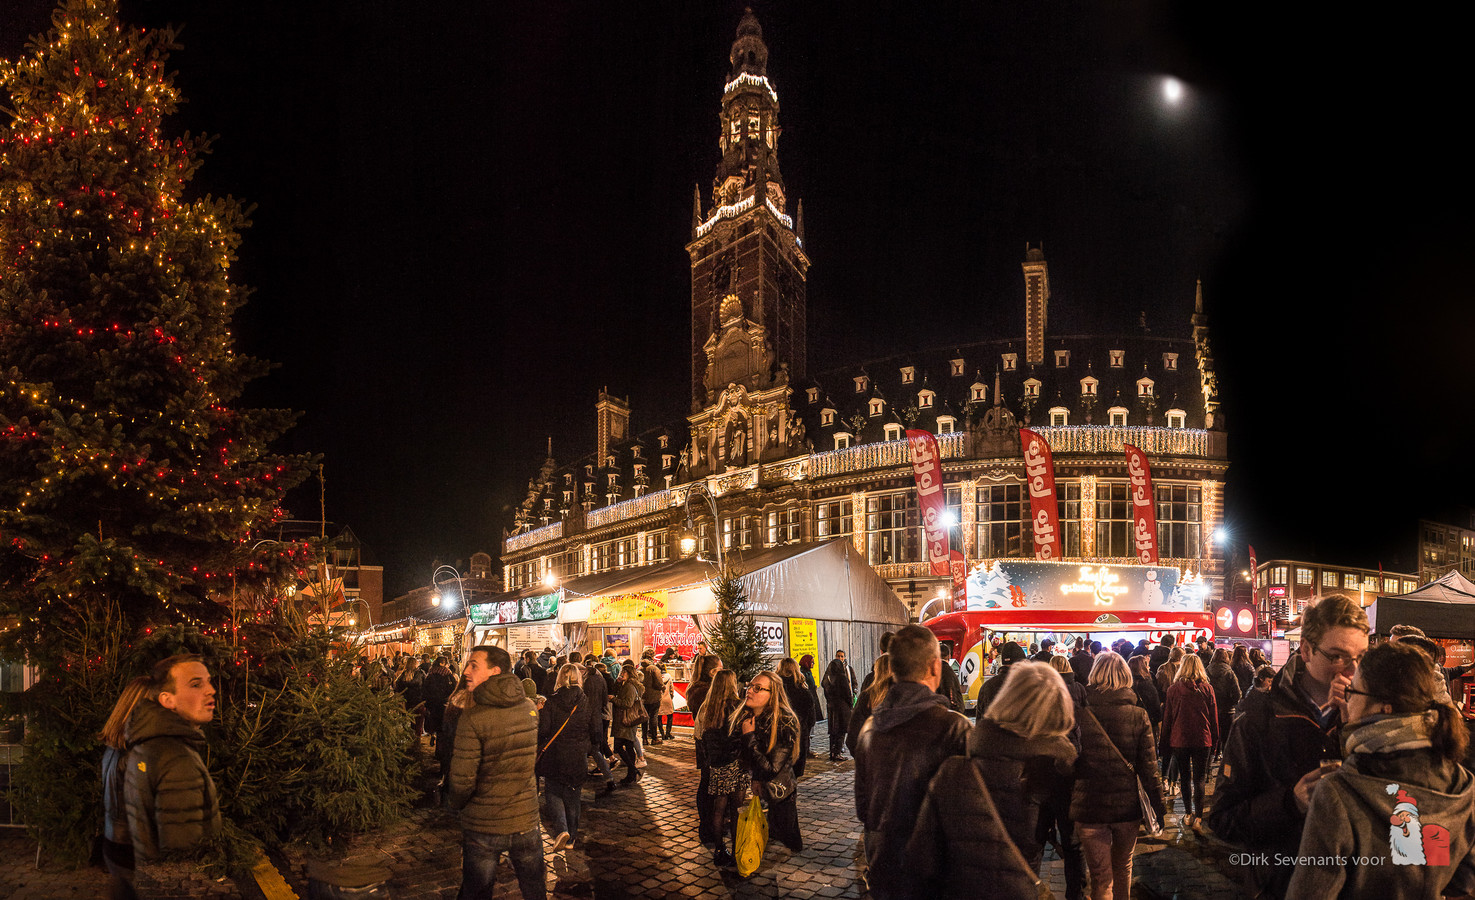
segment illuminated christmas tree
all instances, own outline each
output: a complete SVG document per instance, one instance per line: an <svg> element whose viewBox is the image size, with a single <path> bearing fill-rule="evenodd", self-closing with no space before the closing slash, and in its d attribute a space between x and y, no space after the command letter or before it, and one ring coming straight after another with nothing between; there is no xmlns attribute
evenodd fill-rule
<svg viewBox="0 0 1475 900"><path fill-rule="evenodd" d="M204 142L168 128L180 97L166 64L175 34L120 26L116 0L65 0L53 18L53 29L16 62L0 62L0 108L11 115L0 127L0 613L18 613L22 626L6 636L43 665L75 651L56 647L46 636L93 621L101 607L113 610L125 636L153 623L187 623L220 630L231 621L223 599L310 566L308 549L273 544L259 554L251 547L260 530L282 516L282 494L308 474L307 460L276 455L268 447L293 421L291 412L233 408L247 382L266 371L264 362L234 354L231 320L247 293L228 278L245 215L236 200L188 195Z"/></svg>

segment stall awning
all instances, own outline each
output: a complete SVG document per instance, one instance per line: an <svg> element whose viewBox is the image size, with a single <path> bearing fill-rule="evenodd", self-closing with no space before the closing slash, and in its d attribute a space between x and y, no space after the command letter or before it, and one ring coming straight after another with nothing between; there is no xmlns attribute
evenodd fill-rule
<svg viewBox="0 0 1475 900"><path fill-rule="evenodd" d="M752 613L760 616L795 617L905 625L909 618L905 607L886 582L857 554L848 539L839 539L827 542L794 544L729 557L728 562L740 572ZM565 597L597 599L611 596L646 594L662 591L681 597L674 611L682 614L715 612L710 584L717 571L715 565L692 559L568 580L563 586Z"/></svg>
<svg viewBox="0 0 1475 900"><path fill-rule="evenodd" d="M1452 572L1407 594L1378 597L1366 610L1373 633L1387 635L1394 624L1413 625L1432 638L1475 640L1475 586L1457 571Z"/></svg>

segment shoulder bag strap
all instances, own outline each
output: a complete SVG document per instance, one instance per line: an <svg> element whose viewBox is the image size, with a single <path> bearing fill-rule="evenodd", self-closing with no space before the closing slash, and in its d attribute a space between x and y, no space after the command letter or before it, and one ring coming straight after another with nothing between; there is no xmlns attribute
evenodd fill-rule
<svg viewBox="0 0 1475 900"><path fill-rule="evenodd" d="M1107 744L1113 752L1126 768L1135 778L1137 774L1135 768L1124 756L1091 710L1088 707L1085 711L1105 739Z"/></svg>
<svg viewBox="0 0 1475 900"><path fill-rule="evenodd" d="M1039 897L1053 897L1048 888L1042 884L1037 872L1033 869L1015 844L997 811L987 787L977 767L970 758L965 758L966 764L983 795L989 798L989 804L995 808L995 816L999 819L1000 833L1004 843L1008 846L1013 861L1018 867L1031 880Z"/></svg>
<svg viewBox="0 0 1475 900"><path fill-rule="evenodd" d="M571 710L569 715L564 722L539 752L544 754L550 746L554 743L564 729L571 720L573 714L575 714L581 701L576 701L575 707Z"/></svg>

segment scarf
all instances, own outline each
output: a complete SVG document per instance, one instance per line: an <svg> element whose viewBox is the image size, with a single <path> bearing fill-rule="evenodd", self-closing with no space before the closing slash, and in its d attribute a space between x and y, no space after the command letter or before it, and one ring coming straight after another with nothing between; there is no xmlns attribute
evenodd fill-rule
<svg viewBox="0 0 1475 900"><path fill-rule="evenodd" d="M1345 755L1386 753L1395 751L1432 747L1431 730L1437 719L1437 712L1430 710L1423 713L1400 715L1376 715L1365 718L1344 736L1343 743Z"/></svg>

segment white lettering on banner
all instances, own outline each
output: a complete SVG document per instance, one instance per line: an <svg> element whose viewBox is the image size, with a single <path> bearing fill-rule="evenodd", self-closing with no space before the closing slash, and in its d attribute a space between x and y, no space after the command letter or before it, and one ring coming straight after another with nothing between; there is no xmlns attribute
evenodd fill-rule
<svg viewBox="0 0 1475 900"><path fill-rule="evenodd" d="M780 622L760 621L754 623L758 634L765 644L764 656L777 657L782 657L786 656L785 637L785 624Z"/></svg>
<svg viewBox="0 0 1475 900"><path fill-rule="evenodd" d="M1130 481L1133 487L1132 499L1135 506L1143 507L1151 505L1152 500L1148 492L1147 475L1140 453L1132 453L1127 453Z"/></svg>
<svg viewBox="0 0 1475 900"><path fill-rule="evenodd" d="M1134 533L1135 545L1138 551L1139 559L1145 563L1152 562L1152 549L1154 545L1154 536L1147 521L1140 518L1135 523Z"/></svg>
<svg viewBox="0 0 1475 900"><path fill-rule="evenodd" d="M926 497L938 493L942 488L942 483L940 478L936 478L931 471L924 471L916 473L916 481L919 497Z"/></svg>
<svg viewBox="0 0 1475 900"><path fill-rule="evenodd" d="M908 440L911 452L913 465L918 468L927 467L933 464L937 459L931 450L931 443L926 438L910 437Z"/></svg>
<svg viewBox="0 0 1475 900"><path fill-rule="evenodd" d="M1054 492L1046 485L1046 476L1049 471L1049 465L1043 453L1043 442L1037 439L1031 439L1026 449L1025 456L1025 462L1028 486L1032 497L1042 497L1049 496Z"/></svg>
<svg viewBox="0 0 1475 900"><path fill-rule="evenodd" d="M1128 593L1128 587L1120 584L1120 576L1103 566L1096 569L1083 565L1079 571L1079 578L1077 582L1062 584L1060 588L1063 594L1089 593L1094 595L1094 605L1111 605L1116 597Z"/></svg>

